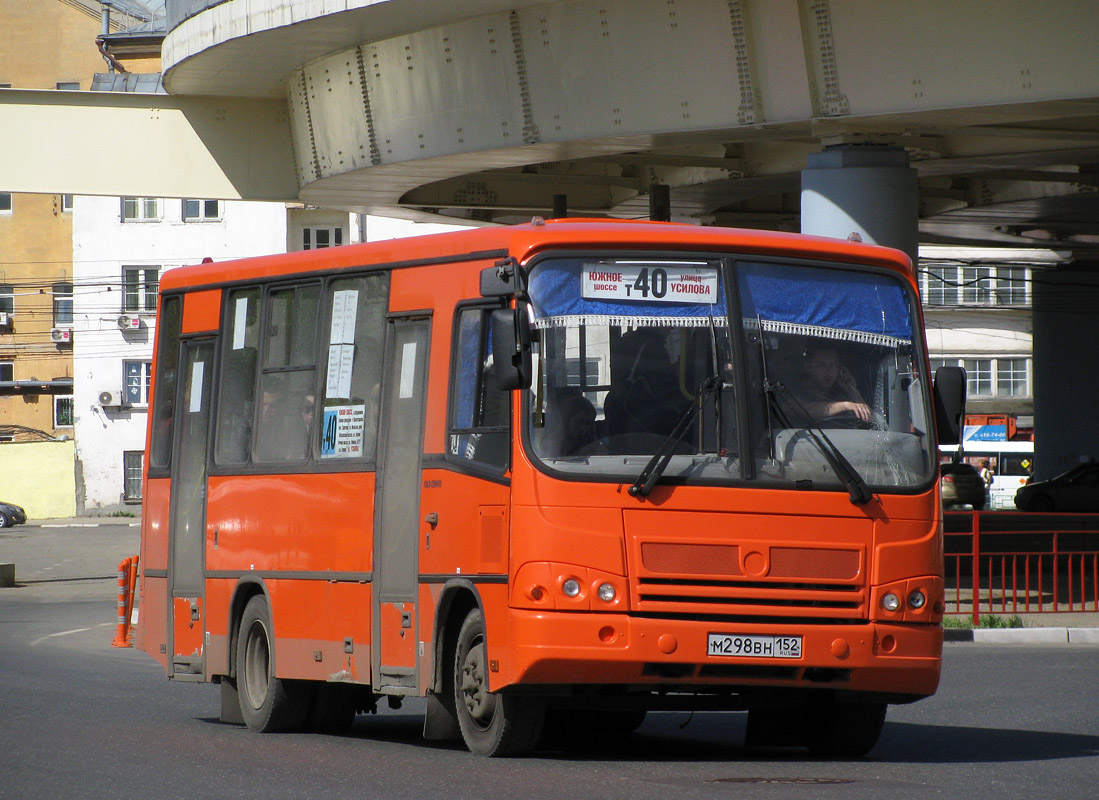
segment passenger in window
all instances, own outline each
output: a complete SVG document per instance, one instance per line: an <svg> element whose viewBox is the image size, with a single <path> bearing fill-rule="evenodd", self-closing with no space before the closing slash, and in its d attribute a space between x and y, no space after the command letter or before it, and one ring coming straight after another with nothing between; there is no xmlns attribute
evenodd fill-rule
<svg viewBox="0 0 1099 800"><path fill-rule="evenodd" d="M261 396L261 407L256 446L256 460L262 462L299 461L307 457L310 427L313 413L313 394L300 395L301 399L295 403L293 391L285 393L265 387Z"/></svg>
<svg viewBox="0 0 1099 800"><path fill-rule="evenodd" d="M859 392L853 375L842 362L835 345L827 342L810 342L806 348L802 372L795 394L800 409L794 408L795 412L802 410L815 420L827 419L844 414L852 414L860 423L869 423L871 419L871 410Z"/></svg>
<svg viewBox="0 0 1099 800"><path fill-rule="evenodd" d="M575 455L585 448L590 448L596 441L596 412L592 403L580 393L568 392L551 408L549 423L553 426L556 442L551 444L550 455L569 456Z"/></svg>
<svg viewBox="0 0 1099 800"><path fill-rule="evenodd" d="M309 436L312 429L312 425L315 411L315 395L310 391L303 399L299 410L302 418L304 433L304 438L306 442L306 448L308 448Z"/></svg>
<svg viewBox="0 0 1099 800"><path fill-rule="evenodd" d="M679 390L678 372L666 346L664 332L654 328L643 328L623 335L613 357L612 386L605 403L605 412L609 436L632 433L669 434L689 401Z"/></svg>

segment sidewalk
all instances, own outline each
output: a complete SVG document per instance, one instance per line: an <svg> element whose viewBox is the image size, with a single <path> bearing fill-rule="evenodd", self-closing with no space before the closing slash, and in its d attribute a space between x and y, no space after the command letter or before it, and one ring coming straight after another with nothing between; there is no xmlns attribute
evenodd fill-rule
<svg viewBox="0 0 1099 800"><path fill-rule="evenodd" d="M996 617L1007 618L1018 615L1023 621L1023 628L944 628L944 640L948 642L965 642L1011 644L1099 644L1099 611L1048 613L993 613Z"/></svg>
<svg viewBox="0 0 1099 800"><path fill-rule="evenodd" d="M30 519L23 525L15 526L14 530L25 528L56 528L79 527L94 527L110 525L134 527L140 528L141 522L141 516L127 517L109 517L85 516L83 517Z"/></svg>
<svg viewBox="0 0 1099 800"><path fill-rule="evenodd" d="M944 642L969 642L989 644L1072 644L1099 645L1099 627L1032 627L1028 628L976 629L944 629Z"/></svg>

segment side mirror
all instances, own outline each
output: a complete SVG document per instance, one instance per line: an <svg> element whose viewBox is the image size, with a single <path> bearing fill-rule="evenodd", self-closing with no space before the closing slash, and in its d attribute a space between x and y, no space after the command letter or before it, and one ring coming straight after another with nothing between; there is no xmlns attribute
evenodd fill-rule
<svg viewBox="0 0 1099 800"><path fill-rule="evenodd" d="M514 259L510 258L497 262L494 266L483 269L480 274L480 292L483 297L509 297L517 295L524 296L526 289L524 272Z"/></svg>
<svg viewBox="0 0 1099 800"><path fill-rule="evenodd" d="M944 366L935 371L933 394L937 433L939 444L958 444L961 440L965 414L967 377L964 368L953 366Z"/></svg>
<svg viewBox="0 0 1099 800"><path fill-rule="evenodd" d="M532 377L532 364L530 322L524 305L520 303L515 309L504 309L493 311L491 315L491 336L493 359L492 371L500 390L510 390L530 387Z"/></svg>

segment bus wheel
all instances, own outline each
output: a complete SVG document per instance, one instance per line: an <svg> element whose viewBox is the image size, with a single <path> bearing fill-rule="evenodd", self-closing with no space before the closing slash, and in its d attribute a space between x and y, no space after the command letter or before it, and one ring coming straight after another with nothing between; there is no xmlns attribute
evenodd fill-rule
<svg viewBox="0 0 1099 800"><path fill-rule="evenodd" d="M488 691L484 625L480 610L474 608L465 619L458 635L454 672L454 689L458 722L464 740L470 752L485 756L500 756L528 751L534 748L540 738L545 714L544 701L539 698L499 694Z"/></svg>
<svg viewBox="0 0 1099 800"><path fill-rule="evenodd" d="M237 687L241 713L248 728L257 732L285 731L300 728L310 707L310 683L303 681L294 681L275 677L275 659L274 646L270 633L272 629L269 608L264 597L257 595L248 602L242 615L237 645Z"/></svg>
<svg viewBox="0 0 1099 800"><path fill-rule="evenodd" d="M864 756L875 746L883 729L887 707L886 703L858 703L837 701L813 707L808 714L807 744L813 755L851 758Z"/></svg>

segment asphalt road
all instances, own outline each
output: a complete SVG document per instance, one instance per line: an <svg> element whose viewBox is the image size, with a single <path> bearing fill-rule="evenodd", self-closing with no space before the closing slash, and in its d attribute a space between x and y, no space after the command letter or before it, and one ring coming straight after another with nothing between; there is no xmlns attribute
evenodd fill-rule
<svg viewBox="0 0 1099 800"><path fill-rule="evenodd" d="M115 624L115 567L121 558L136 552L136 528L113 526L91 528L21 528L0 532L0 562L19 552L16 588L0 588L0 798L499 798L600 800L656 798L1018 798L1080 798L1094 796L1099 770L1099 647L1083 644L1047 646L959 643L946 646L942 686L937 696L910 706L891 707L883 737L868 758L857 761L816 760L797 750L750 750L743 746L743 714L653 714L632 737L540 752L524 759L481 760L458 747L423 742L419 700L402 709L358 718L349 736L307 734L261 735L218 722L218 690L213 686L167 682L159 666L141 652L109 647Z"/></svg>

